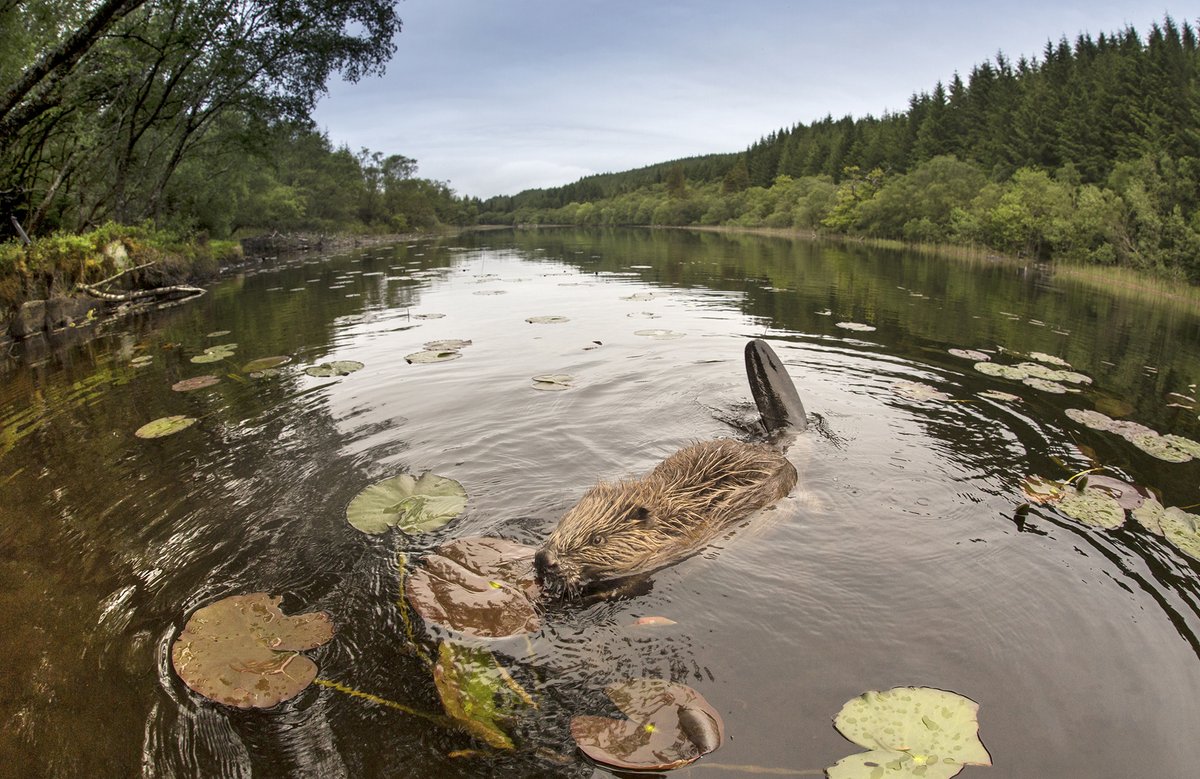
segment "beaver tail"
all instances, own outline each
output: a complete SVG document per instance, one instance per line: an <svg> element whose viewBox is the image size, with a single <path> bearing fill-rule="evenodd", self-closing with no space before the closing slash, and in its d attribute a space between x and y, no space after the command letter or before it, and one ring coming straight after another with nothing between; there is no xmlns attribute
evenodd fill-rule
<svg viewBox="0 0 1200 779"><path fill-rule="evenodd" d="M778 356L766 342L754 338L745 346L745 361L750 388L768 436L772 438L785 431L801 432L807 428L807 420L805 410L795 386Z"/></svg>

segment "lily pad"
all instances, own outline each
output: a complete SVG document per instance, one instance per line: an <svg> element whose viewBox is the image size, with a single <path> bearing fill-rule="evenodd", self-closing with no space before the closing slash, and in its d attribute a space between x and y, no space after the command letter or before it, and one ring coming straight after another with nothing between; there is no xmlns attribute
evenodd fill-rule
<svg viewBox="0 0 1200 779"><path fill-rule="evenodd" d="M1000 391L992 390L988 390L977 393L979 397L1004 402L1018 402L1022 400L1019 396Z"/></svg>
<svg viewBox="0 0 1200 779"><path fill-rule="evenodd" d="M622 300L631 301L646 301L654 299L659 296L652 292L639 292L641 293L636 293L626 296L621 297Z"/></svg>
<svg viewBox="0 0 1200 779"><path fill-rule="evenodd" d="M1166 539L1176 547L1179 551L1195 560L1200 561L1200 516L1194 515L1175 507L1169 507L1161 519L1161 525Z"/></svg>
<svg viewBox="0 0 1200 779"><path fill-rule="evenodd" d="M569 321L569 318L564 316L550 315L545 316L537 316L526 318L526 323L539 324L545 324L564 323Z"/></svg>
<svg viewBox="0 0 1200 779"><path fill-rule="evenodd" d="M210 387L220 382L219 377L211 375L202 375L179 381L173 384L171 389L180 392L185 392Z"/></svg>
<svg viewBox="0 0 1200 779"><path fill-rule="evenodd" d="M1022 380L1026 385L1042 391L1054 394L1065 394L1069 391L1068 388L1059 383L1036 377L1027 377Z"/></svg>
<svg viewBox="0 0 1200 779"><path fill-rule="evenodd" d="M304 372L310 376L321 378L326 377L344 376L362 369L365 365L361 362L349 360L343 360L339 361L334 361L306 368Z"/></svg>
<svg viewBox="0 0 1200 779"><path fill-rule="evenodd" d="M1022 480L1022 491L1030 502L1043 505L1057 502L1062 499L1068 487L1061 482L1052 480L1039 476L1029 476Z"/></svg>
<svg viewBox="0 0 1200 779"><path fill-rule="evenodd" d="M978 737L977 703L956 693L929 688L901 687L881 692L869 691L845 704L835 719L835 726L846 738L870 751L845 758L826 770L829 779L864 779L922 777L926 779L946 779L957 775L965 765L991 765L990 755Z"/></svg>
<svg viewBox="0 0 1200 779"><path fill-rule="evenodd" d="M428 555L406 578L405 589L409 603L427 621L474 637L499 638L538 630L539 622L534 602L536 595L532 566L534 549L504 539L483 537L466 537L449 542Z"/></svg>
<svg viewBox="0 0 1200 779"><path fill-rule="evenodd" d="M467 502L467 495L461 484L455 480L429 473L424 474L417 478L405 473L378 482L366 488L351 501L346 510L347 521L354 527L364 533L373 534L384 533L389 527L397 527L408 535L426 533L444 526L462 512Z"/></svg>
<svg viewBox="0 0 1200 779"><path fill-rule="evenodd" d="M1039 362L1065 368L1071 368L1070 364L1066 361L1058 357L1035 351L1028 354L1030 358Z"/></svg>
<svg viewBox="0 0 1200 779"><path fill-rule="evenodd" d="M572 387L575 379L573 376L565 374L547 374L532 377L533 387L535 389L546 391L560 391L568 389Z"/></svg>
<svg viewBox="0 0 1200 779"><path fill-rule="evenodd" d="M1084 409L1068 408L1064 412L1067 417L1078 423L1097 430L1110 430L1114 420L1105 414L1098 411Z"/></svg>
<svg viewBox="0 0 1200 779"><path fill-rule="evenodd" d="M454 360L462 357L462 353L455 349L431 350L425 350L406 355L405 360L411 364L424 364Z"/></svg>
<svg viewBox="0 0 1200 779"><path fill-rule="evenodd" d="M1174 440L1175 436L1162 436L1155 433L1151 433L1133 437L1129 439L1135 446L1148 454L1164 461L1176 463L1188 462L1193 459L1193 455L1186 449L1177 446Z"/></svg>
<svg viewBox="0 0 1200 779"><path fill-rule="evenodd" d="M149 365L153 362L153 355L141 355L130 360L130 365L137 368L145 367Z"/></svg>
<svg viewBox="0 0 1200 779"><path fill-rule="evenodd" d="M927 384L909 381L898 381L892 385L893 392L902 397L916 401L936 400L941 401L951 400L951 396Z"/></svg>
<svg viewBox="0 0 1200 779"><path fill-rule="evenodd" d="M230 334L231 331L227 330L218 330L210 332L205 336L209 338L220 337Z"/></svg>
<svg viewBox="0 0 1200 779"><path fill-rule="evenodd" d="M1137 486L1112 477L1101 475L1088 475L1086 485L1087 490L1097 490L1107 494L1115 500L1124 509L1128 511L1134 510L1141 506L1150 495L1149 491L1142 487Z"/></svg>
<svg viewBox="0 0 1200 779"><path fill-rule="evenodd" d="M481 648L471 648L443 641L439 646L438 660L433 669L434 682L446 713L477 738L497 749L514 749L513 742L502 727L511 718L520 706L533 704L532 700L497 662L491 653Z"/></svg>
<svg viewBox="0 0 1200 779"><path fill-rule="evenodd" d="M1165 532L1162 526L1162 521L1166 514L1166 510L1158 500L1148 496L1144 501L1142 505L1132 511L1133 519L1155 535L1164 536Z"/></svg>
<svg viewBox="0 0 1200 779"><path fill-rule="evenodd" d="M173 645L171 655L173 668L186 685L194 691L216 702L241 708L268 708L293 697L310 684L316 676L317 664L300 653L326 643L335 634L331 618L324 612L285 616L278 606L281 599L262 592L228 597L196 610Z"/></svg>
<svg viewBox="0 0 1200 779"><path fill-rule="evenodd" d="M272 356L255 359L242 366L242 372L247 373L259 372L278 367L291 362L291 357L285 356Z"/></svg>
<svg viewBox="0 0 1200 779"><path fill-rule="evenodd" d="M992 362L978 362L973 366L976 371L986 375L1017 380L1022 380L1025 376L1024 372L1012 366L999 364Z"/></svg>
<svg viewBox="0 0 1200 779"><path fill-rule="evenodd" d="M444 340L431 341L424 344L424 349L433 351L454 350L458 350L473 344L472 340L454 339L446 339Z"/></svg>
<svg viewBox="0 0 1200 779"><path fill-rule="evenodd" d="M663 680L643 678L609 686L605 692L627 719L582 715L571 718L570 728L572 736L582 752L595 762L622 770L645 771L664 771L687 765L720 747L725 737L724 724L719 714L698 691L684 685Z"/></svg>
<svg viewBox="0 0 1200 779"><path fill-rule="evenodd" d="M1058 510L1071 518L1088 525L1108 529L1119 528L1125 522L1125 511L1113 496L1099 490L1087 488L1082 490L1069 489L1057 503Z"/></svg>
<svg viewBox="0 0 1200 779"><path fill-rule="evenodd" d="M660 340L668 340L681 338L685 336L685 333L681 332L664 329L646 329L635 331L635 335L647 337Z"/></svg>
<svg viewBox="0 0 1200 779"><path fill-rule="evenodd" d="M135 431L135 436L145 439L159 438L179 432L189 427L198 420L184 415L174 415L157 419L143 425Z"/></svg>
<svg viewBox="0 0 1200 779"><path fill-rule="evenodd" d="M232 357L237 347L237 343L229 343L206 348L200 355L194 356L189 360L193 363L200 364L215 363Z"/></svg>
<svg viewBox="0 0 1200 779"><path fill-rule="evenodd" d="M837 327L848 330L862 332L872 332L876 330L876 327L862 323L853 322L848 321L835 323Z"/></svg>
<svg viewBox="0 0 1200 779"><path fill-rule="evenodd" d="M990 361L991 357L986 353L974 350L951 348L948 353L954 356L978 362L985 362Z"/></svg>

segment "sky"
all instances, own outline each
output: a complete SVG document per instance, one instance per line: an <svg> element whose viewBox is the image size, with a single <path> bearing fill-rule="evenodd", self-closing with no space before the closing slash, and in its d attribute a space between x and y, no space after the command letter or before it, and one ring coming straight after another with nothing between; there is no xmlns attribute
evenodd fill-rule
<svg viewBox="0 0 1200 779"><path fill-rule="evenodd" d="M741 150L776 129L824 118L904 111L913 92L927 91L1003 51L1010 59L1040 55L1047 41L1134 27L1143 35L1169 11L1179 21L1194 21L1185 8L1173 11L1160 0L1079 0L932 1L928 2L749 0L405 0L397 6L404 25L385 75L352 83L334 81L313 116L335 144L416 158L419 176L448 182L458 194L485 197L568 183L588 174L626 170L682 157Z"/></svg>

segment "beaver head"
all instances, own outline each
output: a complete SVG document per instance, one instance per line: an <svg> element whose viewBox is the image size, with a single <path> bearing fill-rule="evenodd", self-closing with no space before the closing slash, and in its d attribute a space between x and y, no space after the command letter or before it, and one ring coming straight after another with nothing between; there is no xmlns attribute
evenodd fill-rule
<svg viewBox="0 0 1200 779"><path fill-rule="evenodd" d="M658 516L648 506L638 482L601 483L590 489L565 516L535 555L534 567L539 582L549 596L577 595L585 585L646 572L669 562L677 539L671 523L667 518Z"/></svg>

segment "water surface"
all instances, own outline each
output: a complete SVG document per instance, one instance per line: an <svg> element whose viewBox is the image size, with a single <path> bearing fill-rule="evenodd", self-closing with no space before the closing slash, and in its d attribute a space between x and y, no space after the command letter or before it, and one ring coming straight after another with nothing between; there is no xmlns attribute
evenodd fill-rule
<svg viewBox="0 0 1200 779"><path fill-rule="evenodd" d="M674 231L487 232L275 263L224 281L190 305L110 326L94 340L13 361L0 383L0 650L8 665L0 683L0 774L14 776L605 776L576 757L566 726L571 714L604 712L603 685L636 675L666 678L696 687L724 716L731 740L681 776L741 775L732 766L817 771L858 750L830 726L842 703L866 690L914 684L953 690L980 702L981 735L996 765L964 769L963 777L1192 776L1200 759L1200 566L1131 521L1115 532L1087 528L1043 507L1021 513L1023 476L1062 478L1099 464L1179 507L1198 504L1200 465L1160 463L1120 438L1071 423L1064 410L1127 403L1126 417L1165 432L1200 438L1193 399L1200 376L1200 316L1185 307L1047 282L1032 268L768 238ZM539 635L495 644L498 657L539 701L539 710L515 725L516 752L492 753L461 731L319 686L268 712L232 712L191 694L170 669L170 644L193 609L226 595L262 591L283 595L285 610L327 609L339 634L313 655L323 677L433 714L441 710L428 670L408 645L397 603L397 551L417 555L450 538L488 533L535 545L592 482L640 474L684 444L725 434L750 401L741 361L745 340L765 337L788 365L814 424L791 454L803 476L793 496L697 556L653 576L650 590L628 598L549 611ZM430 471L460 480L471 497L466 514L430 537L366 536L346 525L344 507L365 485L402 471ZM1095 380L1084 393L1056 395L981 374L948 348L1048 352ZM404 356L446 337L473 340L455 362L410 366ZM193 428L157 441L133 437L140 424L171 413L199 417ZM362 361L365 369L337 380L306 377L303 366L338 359ZM251 380L238 366L269 354L293 358L278 376ZM235 358L215 366L189 362L208 345L237 342ZM575 376L572 390L540 393L530 378L551 372ZM215 370L223 380L210 389L178 394L171 383ZM953 400L908 400L894 386L921 381ZM667 616L675 625L633 627L640 616ZM558 325L525 322L543 314L569 318ZM650 329L683 333L672 340L636 334ZM1019 400L984 399L983 390L1012 392Z"/></svg>

